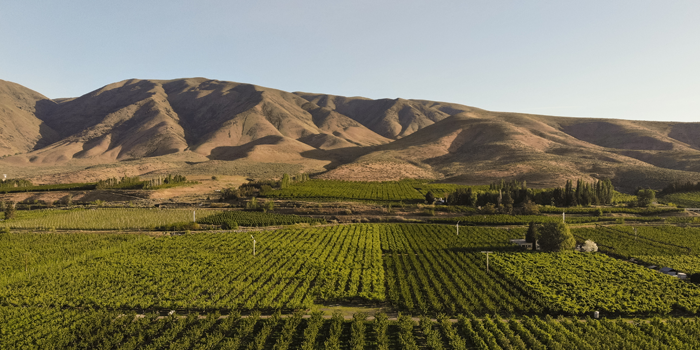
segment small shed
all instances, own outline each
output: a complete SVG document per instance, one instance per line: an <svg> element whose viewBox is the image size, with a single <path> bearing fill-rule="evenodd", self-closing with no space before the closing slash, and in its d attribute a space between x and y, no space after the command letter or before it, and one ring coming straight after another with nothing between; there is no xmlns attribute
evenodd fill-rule
<svg viewBox="0 0 700 350"><path fill-rule="evenodd" d="M525 239L510 239L509 241L514 244L524 248L532 250L533 246L532 243L528 243Z"/></svg>

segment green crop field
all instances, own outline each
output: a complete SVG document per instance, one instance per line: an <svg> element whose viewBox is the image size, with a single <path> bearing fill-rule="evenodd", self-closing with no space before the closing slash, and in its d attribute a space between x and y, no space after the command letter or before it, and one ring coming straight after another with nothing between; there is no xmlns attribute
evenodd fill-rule
<svg viewBox="0 0 700 350"><path fill-rule="evenodd" d="M159 236L113 233L0 233L0 273L0 348L55 349L101 348L144 349L284 349L349 348L506 349L510 348L613 349L634 346L677 349L700 340L696 317L700 311L700 287L600 253L558 253L524 252L508 240L525 236L525 228L462 227L434 224L356 224L319 227L297 227L248 233L225 231ZM699 245L696 228L666 227L639 227L635 240L631 226L572 229L579 240L584 236L597 237L601 248L663 258L690 257ZM389 320L381 313L373 320L358 312L351 321L336 313L329 319L314 311L339 303L360 309L383 309L399 320ZM663 323L657 319L620 321L581 319L596 309L608 317L667 317ZM159 317L173 309L187 317ZM490 251L488 271L484 251ZM550 315L567 316L554 320Z"/></svg>
<svg viewBox="0 0 700 350"><path fill-rule="evenodd" d="M157 227L182 222L191 222L193 218L193 210L188 209L126 208L98 208L96 209L72 209L68 210L54 209L27 211L18 211L16 218L4 222L0 225L14 229L49 230L53 229L74 230L115 230L138 229L153 229ZM222 210L200 210L197 215L202 216L218 214Z"/></svg>
<svg viewBox="0 0 700 350"><path fill-rule="evenodd" d="M663 313L672 310L697 313L694 299L700 301L700 289L639 266L623 263L599 254L572 253L563 257L546 253L520 254L507 240L523 237L525 229L508 229L463 227L458 237L454 226L442 225L388 224L361 224L313 228L294 228L271 231L255 232L256 256L252 256L252 239L248 233L201 233L169 237L135 239L131 243L115 238L103 244L79 242L104 239L99 236L80 236L67 242L93 248L88 254L47 255L43 268L21 271L22 263L13 262L14 277L0 285L0 305L145 309L256 310L309 308L315 303L360 300L367 302L387 302L396 309L416 313L442 312L448 314L472 313L478 315L497 313L512 315L558 312L576 314L589 311L587 307L570 305L574 301L550 299L550 289L532 283L517 266L554 266L548 273L551 279L566 279L577 273L567 267L577 266L603 279L619 280L621 271L637 277L625 282L625 290L639 289L655 291L655 296L674 303L657 305L648 297L636 296L649 305L648 310L635 305L603 309L621 313ZM32 236L33 246L24 251L55 249L56 241L51 234ZM21 234L3 234L3 247L8 251L19 250L28 240ZM604 294L585 294L588 303L607 306ZM486 272L484 250L496 251L490 272ZM556 296L565 292L555 289ZM558 262L552 258L569 260Z"/></svg>
<svg viewBox="0 0 700 350"><path fill-rule="evenodd" d="M384 279L379 238L381 227L366 225L312 229L290 229L255 233L257 256L252 256L252 241L249 234L205 233L146 240L138 245L127 247L122 246L97 254L99 258L86 258L68 267L57 265L40 273L25 274L25 279L0 286L0 305L49 305L71 307L151 308L247 309L309 307L317 300L339 300L351 298L363 298L369 300L384 300ZM14 241L15 235L7 238Z"/></svg>
<svg viewBox="0 0 700 350"><path fill-rule="evenodd" d="M266 197L276 198L299 199L323 199L346 200L377 201L421 201L425 199L424 195L417 191L415 187L421 183L414 180L395 181L387 182L360 182L329 180L310 180L302 182L294 183L283 189L275 190L265 193Z"/></svg>
<svg viewBox="0 0 700 350"><path fill-rule="evenodd" d="M680 192L678 193L674 193L667 195L663 197L663 201L670 203L672 203L686 207L693 208L700 208L700 192Z"/></svg>
<svg viewBox="0 0 700 350"><path fill-rule="evenodd" d="M201 317L195 313L182 318L176 315L160 318L156 313L137 318L133 312L81 310L37 309L0 307L0 349L256 349L455 349L459 350L474 349L490 350L509 349L585 349L589 350L646 349L695 349L700 340L700 325L697 319L671 318L663 321L656 319L650 321L557 319L550 317L527 316L517 320L503 320L487 316L478 319L461 316L454 322L442 316L435 321L422 316L417 320L403 314L391 321L384 313L370 319L359 312L349 321L334 313L329 320L319 313L313 313L310 318L304 318L301 312L285 317L277 313L266 319L257 312L244 317L235 312L222 318L217 312Z"/></svg>
<svg viewBox="0 0 700 350"><path fill-rule="evenodd" d="M629 226L613 226L611 227L587 228L575 228L572 232L580 242L589 238L597 243L600 251L624 258L634 258L648 264L660 266L667 266L686 273L700 273L700 228L694 227L661 226L647 227L641 226L636 228Z"/></svg>
<svg viewBox="0 0 700 350"><path fill-rule="evenodd" d="M73 233L69 234L46 233L0 233L0 283L4 283L16 273L24 271L28 274L37 273L53 265L57 265L77 259L83 259L92 253L111 249L128 244L134 244L151 238L143 235L133 234Z"/></svg>
<svg viewBox="0 0 700 350"><path fill-rule="evenodd" d="M220 225L234 223L243 226L255 226L257 227L279 225L288 225L300 223L321 223L325 220L298 216L294 215L244 211L237 210L235 211L227 211L205 217L197 220L199 224Z"/></svg>
<svg viewBox="0 0 700 350"><path fill-rule="evenodd" d="M525 285L524 289L553 309L572 314L588 313L597 310L610 313L633 314L664 314L675 310L693 313L700 311L700 288L641 266L617 260L602 254L590 253L560 253L556 254L524 253L500 254L494 254L493 264L499 267L502 273Z"/></svg>
<svg viewBox="0 0 700 350"><path fill-rule="evenodd" d="M634 257L643 263L655 265L659 267L670 267L678 271L690 274L695 274L700 273L700 255L638 255Z"/></svg>
<svg viewBox="0 0 700 350"><path fill-rule="evenodd" d="M387 253L385 257L388 299L395 306L405 310L426 313L433 311L452 314L469 312L482 315L486 313L500 312L507 313L541 313L545 306L533 299L519 286L497 272L489 273L485 272L485 257L479 250L514 250L508 239L519 238L524 234L524 230L512 230L463 228L457 237L455 227L445 226L387 226L382 241L382 249Z"/></svg>

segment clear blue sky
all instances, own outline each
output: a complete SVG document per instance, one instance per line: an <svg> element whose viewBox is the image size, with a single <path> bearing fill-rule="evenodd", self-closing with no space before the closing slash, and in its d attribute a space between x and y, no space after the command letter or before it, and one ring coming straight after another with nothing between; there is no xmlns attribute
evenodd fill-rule
<svg viewBox="0 0 700 350"><path fill-rule="evenodd" d="M78 96L108 84L130 78L169 79L196 76L256 84L288 91L301 91L376 98L411 98L453 102L493 110L555 115L670 121L700 121L700 1L608 1L486 1L402 1L254 0L240 1L126 0L114 1L96 0L74 1L1 0L0 13L0 79L16 82L53 98Z"/></svg>

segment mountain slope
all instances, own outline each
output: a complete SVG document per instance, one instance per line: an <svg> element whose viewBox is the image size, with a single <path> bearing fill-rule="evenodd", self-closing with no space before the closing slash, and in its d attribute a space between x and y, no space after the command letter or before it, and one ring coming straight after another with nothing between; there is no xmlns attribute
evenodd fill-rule
<svg viewBox="0 0 700 350"><path fill-rule="evenodd" d="M255 156L256 151L270 156L270 145L276 145L284 156L269 158L273 161L288 159L289 155L309 150L376 145L390 142L348 117L320 107L290 93L250 85L196 78L169 81L130 80L108 85L78 98L56 103L51 112L39 116L45 124L57 132L60 141L28 154L23 161L44 164L54 164L76 159L90 158L99 161L116 161L136 158L160 156L189 150L219 160L230 160L243 158L260 159L265 156Z"/></svg>
<svg viewBox="0 0 700 350"><path fill-rule="evenodd" d="M560 184L567 179L578 178L590 179L611 178L616 179L617 184L628 189L641 185L659 187L670 181L699 178L696 160L700 159L698 150L669 136L670 130L676 130L680 127L676 124L552 117L475 110L454 115L389 144L378 147L354 161L325 173L322 177L362 180L384 175L376 164L404 164L406 168L419 167L424 171L443 176L448 182L486 183L501 178L517 178L525 180L534 185L547 186ZM603 123L606 127L590 132L590 124Z"/></svg>
<svg viewBox="0 0 700 350"><path fill-rule="evenodd" d="M37 116L49 113L55 108L56 103L36 92L14 83L0 80L0 156L11 155L17 153L24 153L58 140L58 134L39 119Z"/></svg>
<svg viewBox="0 0 700 350"><path fill-rule="evenodd" d="M310 172L324 172L321 177L351 180L388 180L406 177L434 178L452 182L485 183L502 178L522 178L534 185L559 185L567 179L582 178L589 179L610 177L619 185L660 187L673 180L700 181L700 123L665 123L603 119L558 117L496 112L450 103L421 100L389 99L376 100L299 92L293 93L247 84L198 78L170 80L127 80L109 85L77 98L52 100L17 84L0 81L0 155L12 155L0 161L0 165L20 168L33 166L50 167L88 167L98 164L121 164L128 160L149 158L163 160L158 169L174 164L186 173L188 164L198 164L198 169L223 162L242 162L246 164L281 163L298 165Z"/></svg>

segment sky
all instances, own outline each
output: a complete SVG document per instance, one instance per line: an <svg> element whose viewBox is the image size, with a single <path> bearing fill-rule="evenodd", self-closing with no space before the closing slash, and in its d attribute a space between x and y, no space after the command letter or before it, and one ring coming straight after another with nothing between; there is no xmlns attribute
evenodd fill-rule
<svg viewBox="0 0 700 350"><path fill-rule="evenodd" d="M409 0L393 1L263 0L245 1L123 0L117 1L95 0L0 0L0 79L15 82L52 98L81 96L102 86L127 79L168 79L198 77L254 84L277 89L374 98L422 99L457 103L490 110L564 116L691 122L700 121L700 1L594 0L503 1L497 0L425 1Z"/></svg>

